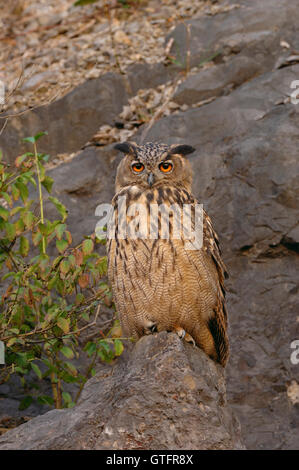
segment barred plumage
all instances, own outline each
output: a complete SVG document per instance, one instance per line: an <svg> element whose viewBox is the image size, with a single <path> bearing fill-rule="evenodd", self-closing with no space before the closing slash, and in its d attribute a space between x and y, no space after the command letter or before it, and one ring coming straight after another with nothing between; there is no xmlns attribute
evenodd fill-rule
<svg viewBox="0 0 299 470"><path fill-rule="evenodd" d="M179 238L174 238L174 229L175 217L170 215L170 239L163 239L161 213L158 214L157 230L158 238L122 238L118 216L118 205L121 197L126 199L127 208L133 203L141 204L145 211L138 227L133 228L133 233L140 228L140 224L150 229L151 204L164 205L168 207L174 204L181 208L186 204L191 206L192 229L195 223L195 208L196 202L191 192L192 175L190 163L184 156L193 151L192 147L185 145L171 145L148 143L142 146L129 142L115 146L125 154L118 168L116 180L116 193L113 199L116 214L115 227L115 238L108 241L108 274L124 334L138 338L142 335L164 330L177 332L181 335L186 332L185 339L192 339L214 360L225 366L228 356L227 317L225 303L224 279L227 275L226 270L221 258L218 239L208 215L203 210L203 246L199 249L186 249L186 240L183 235ZM133 220L132 216L126 215L124 222L128 224Z"/></svg>

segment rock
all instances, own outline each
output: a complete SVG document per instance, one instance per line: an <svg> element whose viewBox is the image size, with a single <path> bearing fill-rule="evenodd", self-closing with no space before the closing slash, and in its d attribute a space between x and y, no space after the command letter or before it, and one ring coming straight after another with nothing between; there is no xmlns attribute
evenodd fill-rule
<svg viewBox="0 0 299 470"><path fill-rule="evenodd" d="M68 226L74 236L73 241L75 244L80 242L86 234L92 234L99 219L95 214L96 207L101 203L110 203L113 196L114 188L114 180L116 168L119 158L112 145L104 148L89 147L79 153L70 161L62 164L47 173L54 179L54 184L51 193L67 206L69 213L68 222ZM52 203L46 203L45 210L49 218L53 217L57 217L57 212Z"/></svg>
<svg viewBox="0 0 299 470"><path fill-rule="evenodd" d="M42 85L45 85L47 81L51 78L52 78L55 73L55 71L51 70L52 71L47 71L36 74L32 76L27 80L25 82L22 86L22 91L30 90L31 89L35 89Z"/></svg>
<svg viewBox="0 0 299 470"><path fill-rule="evenodd" d="M256 75L259 70L258 66L254 60L250 58L242 56L237 56L227 63L215 65L190 76L180 84L173 98L175 102L181 105L186 104L190 105L210 98L230 93L230 91Z"/></svg>
<svg viewBox="0 0 299 470"><path fill-rule="evenodd" d="M243 449L238 422L227 404L223 368L212 361L199 349L183 342L175 334L163 332L156 335L143 337L137 342L132 351L128 352L118 359L114 366L104 370L88 381L77 406L71 409L55 410L33 419L13 430L6 432L0 439L0 450L17 449L34 450L83 449L87 450L120 449L176 450L181 449Z"/></svg>
<svg viewBox="0 0 299 470"><path fill-rule="evenodd" d="M28 144L22 143L22 138L33 135L38 132L48 130L48 135L39 142L39 151L49 153L53 156L60 153L70 153L78 150L93 137L102 124L112 124L128 100L128 96L133 95L141 88L146 88L150 86L156 86L169 80L170 76L175 73L174 69L170 70L162 64L151 65L145 64L137 64L130 67L126 77L113 73L108 73L98 78L88 80L61 98L48 105L42 106L10 119L0 136L0 148L8 161L14 161L16 155L28 151Z"/></svg>
<svg viewBox="0 0 299 470"><path fill-rule="evenodd" d="M175 39L170 52L176 59L180 67L186 68L187 51L190 51L190 63L191 67L197 66L204 61L211 60L215 55L226 56L242 52L255 58L263 71L273 67L282 50L280 45L281 35L294 49L298 49L299 38L296 32L296 25L298 21L298 9L296 3L285 0L275 1L275 9L273 5L273 0L250 0L240 0L238 8L212 16L208 16L181 23L166 38L166 44L170 38ZM190 25L190 34L189 36L187 26ZM289 55L288 51L283 53Z"/></svg>
<svg viewBox="0 0 299 470"><path fill-rule="evenodd" d="M20 138L35 134L39 131L48 131L48 135L40 141L39 150L53 155L78 150L96 131L101 124L113 122L114 116L118 114L127 100L127 95L123 79L118 74L108 73L97 79L89 80L58 100L49 105L40 107L10 120L0 139L0 147L4 151L6 158L15 156L17 152L28 151L28 145L21 144Z"/></svg>

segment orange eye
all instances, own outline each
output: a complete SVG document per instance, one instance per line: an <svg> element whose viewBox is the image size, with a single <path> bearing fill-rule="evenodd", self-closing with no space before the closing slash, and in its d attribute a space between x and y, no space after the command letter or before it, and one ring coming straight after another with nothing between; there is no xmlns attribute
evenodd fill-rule
<svg viewBox="0 0 299 470"><path fill-rule="evenodd" d="M135 173L140 173L144 170L144 166L143 164L139 162L136 162L132 164L132 168Z"/></svg>
<svg viewBox="0 0 299 470"><path fill-rule="evenodd" d="M170 162L164 161L159 164L159 167L160 171L161 171L165 173L170 172L173 168L173 164Z"/></svg>

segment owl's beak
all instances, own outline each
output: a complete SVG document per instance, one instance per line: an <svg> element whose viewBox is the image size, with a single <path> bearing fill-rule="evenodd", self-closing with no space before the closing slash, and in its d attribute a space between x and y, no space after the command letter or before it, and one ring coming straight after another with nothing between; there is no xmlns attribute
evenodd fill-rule
<svg viewBox="0 0 299 470"><path fill-rule="evenodd" d="M155 178L153 173L151 171L148 176L147 181L150 187L153 185Z"/></svg>

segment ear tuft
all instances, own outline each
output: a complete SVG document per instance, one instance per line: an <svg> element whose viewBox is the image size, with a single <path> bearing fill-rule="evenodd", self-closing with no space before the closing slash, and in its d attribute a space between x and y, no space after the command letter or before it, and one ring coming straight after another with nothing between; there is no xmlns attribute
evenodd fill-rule
<svg viewBox="0 0 299 470"><path fill-rule="evenodd" d="M115 145L114 148L126 154L131 153L137 154L136 153L136 149L134 144L130 142L124 142Z"/></svg>
<svg viewBox="0 0 299 470"><path fill-rule="evenodd" d="M130 151L130 147L129 143L125 142L121 143L119 143L114 146L114 148L124 153L129 153Z"/></svg>
<svg viewBox="0 0 299 470"><path fill-rule="evenodd" d="M170 154L176 154L185 155L193 153L195 150L196 149L191 146L187 145L173 145L170 150Z"/></svg>

